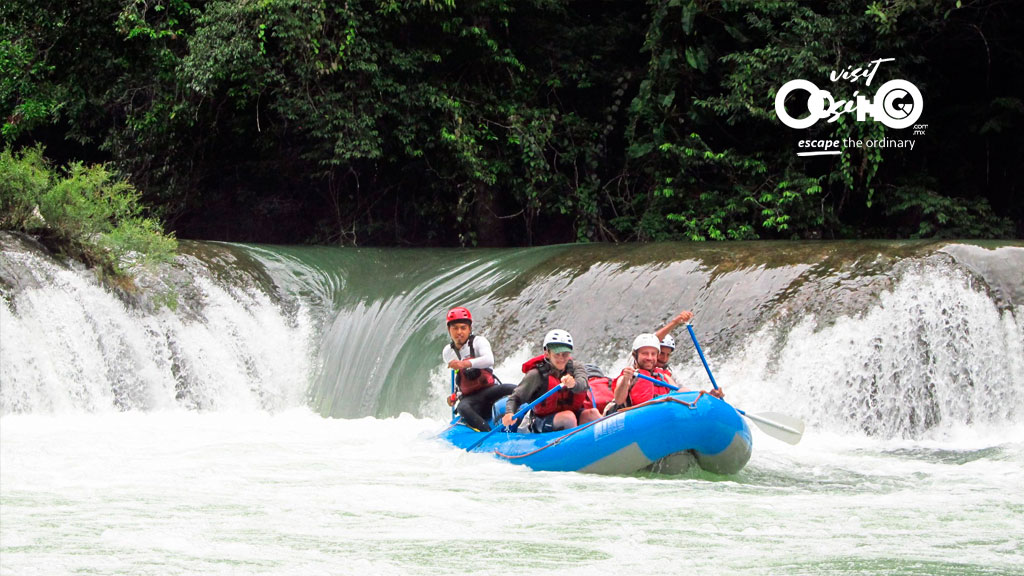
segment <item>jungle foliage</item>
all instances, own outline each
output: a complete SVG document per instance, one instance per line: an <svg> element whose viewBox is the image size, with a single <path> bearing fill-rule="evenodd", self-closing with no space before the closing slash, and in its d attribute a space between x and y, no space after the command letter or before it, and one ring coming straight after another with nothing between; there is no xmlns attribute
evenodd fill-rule
<svg viewBox="0 0 1024 576"><path fill-rule="evenodd" d="M140 195L131 184L119 178L101 165L87 166L76 161L64 171L55 169L44 160L42 148L34 147L12 153L10 149L0 150L0 228L34 234L50 247L89 264L102 274L127 278L133 268L172 261L177 252L177 242L173 235L165 234L160 223L152 217L144 215L144 208L139 202Z"/></svg>
<svg viewBox="0 0 1024 576"><path fill-rule="evenodd" d="M242 241L404 245L515 245L581 241L895 237L1021 237L1024 225L1020 180L1012 170L1024 155L1024 53L1018 40L1024 7L1004 0L747 1L381 0L86 0L71 3L13 0L0 6L0 105L3 139L14 148L43 144L57 163L104 162L129 177L144 203L182 237ZM896 77L912 81L924 94L923 136L846 115L801 131L783 126L774 114L774 96L784 81L805 78L845 100ZM915 149L848 149L842 156L797 157L797 141L810 138L915 139ZM878 58L896 58L880 66L873 85L829 80L831 72L866 66Z"/></svg>

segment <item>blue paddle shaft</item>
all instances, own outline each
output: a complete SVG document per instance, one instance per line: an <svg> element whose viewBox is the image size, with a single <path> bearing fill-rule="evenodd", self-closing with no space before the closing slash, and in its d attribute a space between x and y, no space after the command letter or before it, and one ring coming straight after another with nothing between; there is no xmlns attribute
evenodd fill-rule
<svg viewBox="0 0 1024 576"><path fill-rule="evenodd" d="M556 392L564 388L560 385L550 389L536 400L521 408L513 417L513 422L517 421L536 405L540 403ZM467 449L467 451L471 451L477 447L487 439L491 435L500 430L508 429L504 424L501 426L493 429L488 432L478 441Z"/></svg>
<svg viewBox="0 0 1024 576"><path fill-rule="evenodd" d="M514 421L519 419L535 406L543 401L556 392L564 388L560 385L550 389L536 400L530 403L515 413L513 417Z"/></svg>
<svg viewBox="0 0 1024 576"><path fill-rule="evenodd" d="M697 339L691 324L687 323L686 327L690 335L695 347L708 374L712 384L715 390L718 390L719 388L706 360L705 356Z"/></svg>
<svg viewBox="0 0 1024 576"><path fill-rule="evenodd" d="M636 372L634 372L634 375L639 378L643 379L663 387L673 390L678 391L679 387L669 384L669 383L652 378Z"/></svg>
<svg viewBox="0 0 1024 576"><path fill-rule="evenodd" d="M455 383L456 373L455 369L450 371L451 377L451 394L455 394ZM454 417L456 409L454 402L452 405L452 416Z"/></svg>
<svg viewBox="0 0 1024 576"><path fill-rule="evenodd" d="M798 429L766 418L762 415L749 414L741 409L735 408L738 413L750 419L757 424L759 428L775 438L780 439L788 443L795 444L800 441L803 431L803 423L794 419L798 424ZM687 329L714 388L718 390L719 388L712 373L697 339L691 324L687 322Z"/></svg>

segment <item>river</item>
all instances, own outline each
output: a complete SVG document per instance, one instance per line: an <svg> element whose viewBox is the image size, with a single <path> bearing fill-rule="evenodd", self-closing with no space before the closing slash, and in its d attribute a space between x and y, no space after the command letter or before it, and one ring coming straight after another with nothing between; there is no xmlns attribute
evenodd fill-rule
<svg viewBox="0 0 1024 576"><path fill-rule="evenodd" d="M121 299L99 286L88 271L64 265L27 242L5 236L0 243L0 574L489 574L506 571L539 574L1019 574L1024 572L1024 251L1020 244L842 242L561 246L502 250L345 249L186 243L176 267L141 283L138 295ZM521 363L538 352L547 327L567 328L578 344L574 355L616 372L635 333L652 330L683 308L695 310L694 328L729 402L750 412L781 411L807 422L802 443L786 445L754 429L754 455L741 473L723 477L694 469L678 476L644 472L622 477L540 472L448 447L432 438L448 421L448 379L439 362L447 307L467 304L478 319L475 328L494 342L499 376L514 383ZM710 385L683 329L673 363L680 378L694 388Z"/></svg>

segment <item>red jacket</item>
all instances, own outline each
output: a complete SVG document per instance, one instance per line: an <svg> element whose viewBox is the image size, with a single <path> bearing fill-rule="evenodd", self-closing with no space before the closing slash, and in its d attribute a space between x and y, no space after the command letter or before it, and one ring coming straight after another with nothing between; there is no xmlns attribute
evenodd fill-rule
<svg viewBox="0 0 1024 576"><path fill-rule="evenodd" d="M659 386L641 378L636 378L631 388L627 397L627 406L634 406L649 401L655 397L671 392L671 390L665 387ZM664 371L655 367L653 372L637 368L635 372L661 381L665 381ZM623 375L621 372L615 382L619 382Z"/></svg>

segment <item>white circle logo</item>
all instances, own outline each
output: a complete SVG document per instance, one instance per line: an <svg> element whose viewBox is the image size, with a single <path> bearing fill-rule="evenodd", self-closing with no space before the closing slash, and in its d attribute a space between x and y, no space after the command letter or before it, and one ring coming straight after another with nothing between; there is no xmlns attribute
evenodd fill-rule
<svg viewBox="0 0 1024 576"><path fill-rule="evenodd" d="M825 113L824 98L821 94L823 92L812 82L801 79L796 79L788 82L781 88L777 94L775 101L776 114L783 123L792 128L799 129L808 128L817 122L819 118L824 117ZM789 94L797 90L802 90L808 92L807 106L810 113L805 119L794 119L785 108L785 101ZM827 92L823 93L832 102L831 95Z"/></svg>
<svg viewBox="0 0 1024 576"><path fill-rule="evenodd" d="M888 127L895 129L903 129L911 126L919 119L923 110L923 98L916 86L905 80L899 79L889 81L880 86L876 94L874 101L876 109L874 116L876 120L880 121Z"/></svg>
<svg viewBox="0 0 1024 576"><path fill-rule="evenodd" d="M855 101L836 100L828 91L820 89L812 82L801 79L795 79L784 84L777 94L775 100L775 108L778 118L786 125L795 129L804 129L813 126L818 120L827 118L829 122L834 122L841 114L856 112L858 121L863 121L869 116L890 128L899 129L910 127L919 119L923 111L923 97L917 87L908 81L900 79L887 82L880 86L873 100L869 101L866 97L855 92ZM793 118L785 108L786 100L794 91L803 91L807 93L807 103L808 115L803 118Z"/></svg>

